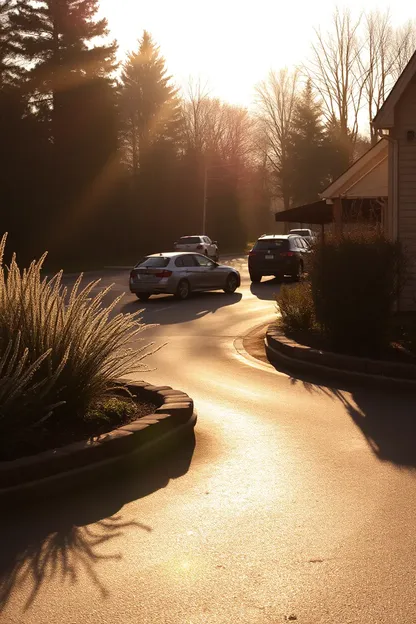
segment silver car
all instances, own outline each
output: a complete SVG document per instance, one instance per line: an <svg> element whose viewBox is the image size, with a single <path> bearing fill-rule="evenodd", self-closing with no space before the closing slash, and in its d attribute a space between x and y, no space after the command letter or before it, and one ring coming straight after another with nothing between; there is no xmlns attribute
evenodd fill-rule
<svg viewBox="0 0 416 624"><path fill-rule="evenodd" d="M240 275L237 270L229 266L220 265L202 254L187 252L169 252L150 255L146 257L133 268L130 274L130 291L135 294L142 301L147 301L152 294L169 293L174 295L179 299L184 300L188 298L192 292L223 289L226 293L233 293L240 285Z"/></svg>

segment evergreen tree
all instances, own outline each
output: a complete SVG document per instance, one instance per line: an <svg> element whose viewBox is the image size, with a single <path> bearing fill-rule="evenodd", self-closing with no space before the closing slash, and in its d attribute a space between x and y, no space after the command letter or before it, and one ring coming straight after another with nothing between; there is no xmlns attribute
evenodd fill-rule
<svg viewBox="0 0 416 624"><path fill-rule="evenodd" d="M16 41L16 49L28 68L29 87L32 102L40 113L42 118L49 117L51 124L51 134L58 151L65 146L69 127L72 135L76 133L75 120L73 113L74 94L82 85L98 78L109 78L116 66L115 62L116 44L107 45L103 44L97 45L97 40L105 38L108 34L107 23L105 19L96 20L99 0L17 0L17 11L12 14L12 22L17 32Z"/></svg>
<svg viewBox="0 0 416 624"><path fill-rule="evenodd" d="M328 181L327 143L326 130L322 120L322 111L320 103L316 100L310 79L308 80L304 90L297 101L293 118L293 127L291 137L290 159L292 172L291 181L293 205L300 205L318 200L318 194L324 187Z"/></svg>
<svg viewBox="0 0 416 624"><path fill-rule="evenodd" d="M64 223L76 226L79 217L76 208L82 205L85 213L93 209L92 203L97 201L98 194L91 191L105 166L117 149L116 105L112 75L116 65L115 61L116 45L103 43L108 34L106 20L96 18L99 0L16 0L16 9L11 12L10 20L15 31L14 50L26 68L25 89L29 96L29 111L47 136L52 154L46 158L43 177L47 174L48 198L37 218L44 223L44 246L53 250L53 243L58 250L67 245L73 249L71 241L61 241L57 235ZM106 201L101 195L100 201Z"/></svg>
<svg viewBox="0 0 416 624"><path fill-rule="evenodd" d="M153 146L160 148L160 143L174 146L178 138L178 133L181 122L181 116L180 105L176 90L171 82L171 77L167 75L164 58L160 54L159 50L148 33L144 31L138 50L129 54L127 61L124 66L121 78L121 98L122 136L127 160L136 174L151 154Z"/></svg>

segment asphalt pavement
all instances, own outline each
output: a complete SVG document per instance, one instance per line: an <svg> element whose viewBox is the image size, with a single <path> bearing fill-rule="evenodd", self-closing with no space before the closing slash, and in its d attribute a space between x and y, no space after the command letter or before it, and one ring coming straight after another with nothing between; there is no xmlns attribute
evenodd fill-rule
<svg viewBox="0 0 416 624"><path fill-rule="evenodd" d="M199 418L194 438L159 464L108 479L94 485L19 509L1 509L0 582L0 624L218 624L298 622L304 624L394 623L415 621L416 605L416 497L414 437L415 398L355 388L338 389L310 379L297 380L241 353L241 338L251 329L275 317L274 293L280 288L272 279L250 286L244 258L229 261L242 269L242 287L233 296L219 292L195 295L185 303L164 295L143 304L128 293L117 309L128 313L144 307L143 321L158 324L141 337L164 347L147 360L152 370L140 376L154 383L182 389L194 398ZM102 284L115 283L113 297L127 288L128 272L105 271Z"/></svg>

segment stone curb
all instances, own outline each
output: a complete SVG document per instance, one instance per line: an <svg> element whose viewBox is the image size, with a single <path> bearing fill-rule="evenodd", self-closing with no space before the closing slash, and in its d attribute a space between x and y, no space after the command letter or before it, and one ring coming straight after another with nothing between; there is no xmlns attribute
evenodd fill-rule
<svg viewBox="0 0 416 624"><path fill-rule="evenodd" d="M345 382L387 389L391 389L416 391L416 366L392 362L383 361L338 354L314 349L298 343L288 338L273 324L266 329L265 344L267 354L271 362L278 362L292 371L324 375Z"/></svg>
<svg viewBox="0 0 416 624"><path fill-rule="evenodd" d="M0 462L0 498L45 490L50 491L56 487L73 486L87 475L100 470L105 467L137 455L144 459L160 448L162 450L170 442L187 434L196 425L193 400L185 393L166 386L157 387L144 382L126 383L130 392L155 402L158 406L154 413L140 418L133 422L93 439L76 442L66 446L9 462Z"/></svg>

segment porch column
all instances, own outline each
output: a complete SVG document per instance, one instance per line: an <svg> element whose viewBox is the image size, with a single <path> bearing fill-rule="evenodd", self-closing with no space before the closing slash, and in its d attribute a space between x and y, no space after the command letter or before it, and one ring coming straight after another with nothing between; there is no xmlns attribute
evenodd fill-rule
<svg viewBox="0 0 416 624"><path fill-rule="evenodd" d="M334 235L337 239L341 238L342 234L342 199L338 197L339 198L334 198L333 203L333 211Z"/></svg>

